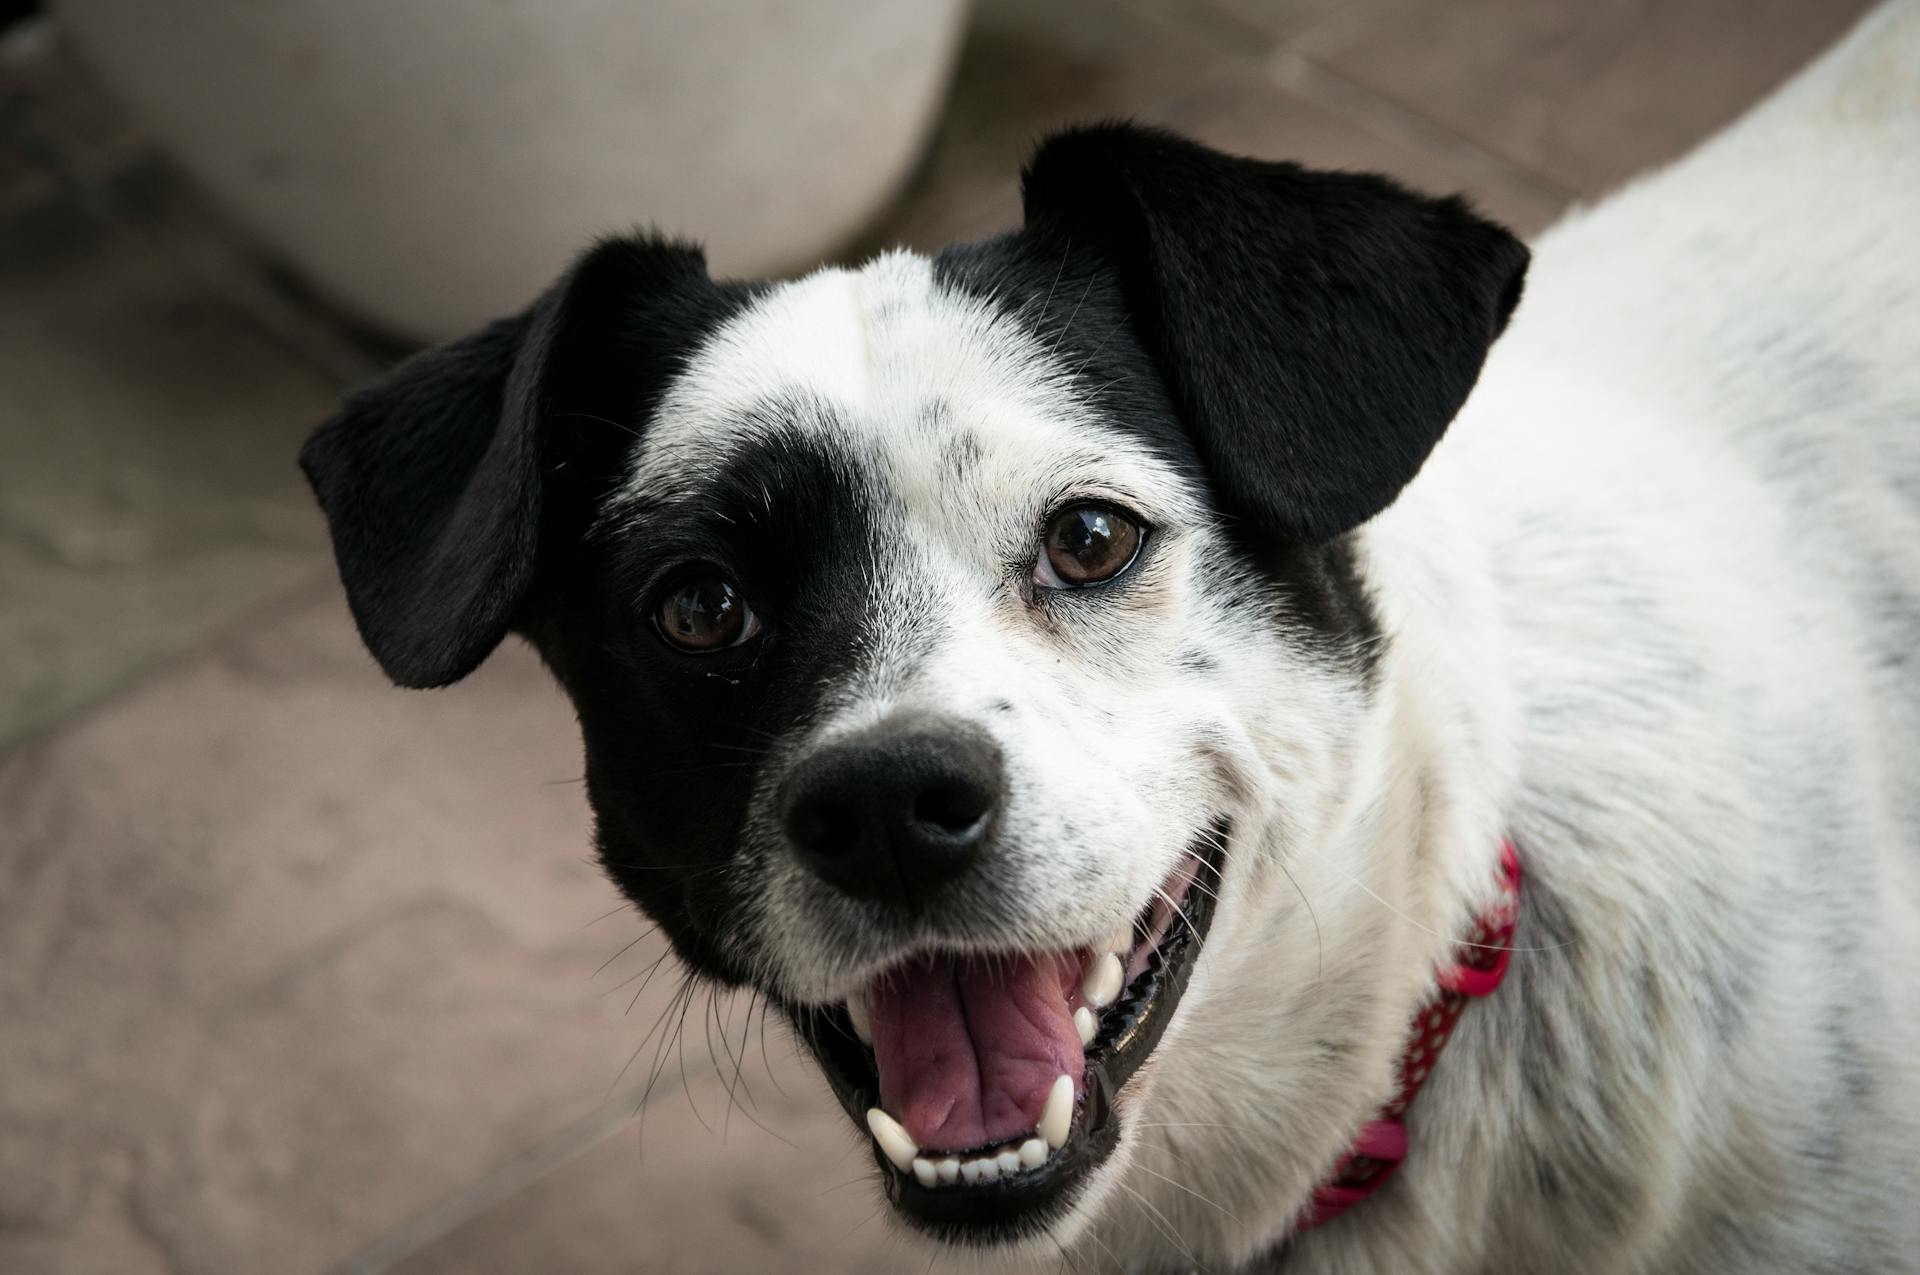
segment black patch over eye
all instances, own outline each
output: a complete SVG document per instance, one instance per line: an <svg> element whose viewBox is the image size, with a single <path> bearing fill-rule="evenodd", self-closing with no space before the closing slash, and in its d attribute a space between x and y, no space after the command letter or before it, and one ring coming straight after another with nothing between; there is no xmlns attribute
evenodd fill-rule
<svg viewBox="0 0 1920 1275"><path fill-rule="evenodd" d="M663 639L676 648L691 653L711 653L739 645L754 636L761 626L733 581L717 574L699 574L682 577L662 591L654 608L655 623Z"/></svg>
<svg viewBox="0 0 1920 1275"><path fill-rule="evenodd" d="M1120 574L1134 562L1145 536L1145 529L1129 515L1111 506L1084 503L1056 513L1046 526L1042 550L1035 565L1034 580L1040 586L1057 589L1082 587L1102 582Z"/></svg>

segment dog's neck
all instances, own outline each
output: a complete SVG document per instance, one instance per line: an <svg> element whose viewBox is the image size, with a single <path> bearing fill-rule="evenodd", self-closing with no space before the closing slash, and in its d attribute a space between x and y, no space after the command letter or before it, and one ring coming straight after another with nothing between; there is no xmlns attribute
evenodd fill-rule
<svg viewBox="0 0 1920 1275"><path fill-rule="evenodd" d="M1396 826L1381 830L1388 838L1417 840L1419 891L1427 908L1413 918L1433 932L1430 959L1440 965L1451 959L1451 943L1490 900L1498 848L1506 838L1518 770L1518 706L1508 672L1506 617L1510 603L1499 591L1475 512L1482 497L1474 473L1477 458L1467 439L1449 437L1394 506L1359 532L1364 576L1382 631L1379 678L1382 772L1363 796L1397 811Z"/></svg>
<svg viewBox="0 0 1920 1275"><path fill-rule="evenodd" d="M1398 1091L1360 1131L1348 1153L1337 1164L1332 1174L1314 1190L1311 1209L1301 1224L1302 1231L1330 1222L1368 1200L1393 1176L1409 1151L1407 1116L1450 1039L1455 1026L1472 1001L1492 995L1504 980L1517 918L1521 877L1517 852L1510 841L1502 844L1499 877L1502 893L1482 915L1458 946L1456 962L1438 970L1435 993L1414 1016L1398 1066Z"/></svg>

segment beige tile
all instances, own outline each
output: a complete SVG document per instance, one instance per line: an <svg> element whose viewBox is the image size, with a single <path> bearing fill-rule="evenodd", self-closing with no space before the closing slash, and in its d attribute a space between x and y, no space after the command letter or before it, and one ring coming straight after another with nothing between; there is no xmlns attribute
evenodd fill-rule
<svg viewBox="0 0 1920 1275"><path fill-rule="evenodd" d="M897 244L927 251L1005 220L1020 165L1044 133L1061 125L1147 111L1197 87L1230 65L1230 56L1183 24L1131 8L1119 0L1060 0L1040 5L1021 0L983 0L974 12L945 114L926 158L900 201L850 255Z"/></svg>
<svg viewBox="0 0 1920 1275"><path fill-rule="evenodd" d="M1673 158L1733 118L1832 41L1871 5L1867 0L1563 0L1387 0L1331 18L1293 43L1298 52L1575 192L1597 194L1648 167Z"/></svg>
<svg viewBox="0 0 1920 1275"><path fill-rule="evenodd" d="M0 743L88 702L156 660L191 647L245 612L324 571L323 528L293 461L302 437L333 405L335 389L133 234L96 218L74 197L62 193L0 221L0 456L0 650Z"/></svg>
<svg viewBox="0 0 1920 1275"><path fill-rule="evenodd" d="M1132 6L1209 39L1238 56L1256 57L1279 41L1295 35L1332 16L1374 0L1127 0Z"/></svg>
<svg viewBox="0 0 1920 1275"><path fill-rule="evenodd" d="M190 1272L322 1270L581 1122L625 1113L600 1107L672 984L659 978L628 1013L630 990L602 995L662 950L651 938L594 972L645 928L626 911L589 926L619 900L591 865L573 715L530 654L516 645L453 691L409 695L387 687L357 643L336 590L325 587L58 733L0 756L0 1183L0 1270L161 1267Z"/></svg>
<svg viewBox="0 0 1920 1275"><path fill-rule="evenodd" d="M1183 100L1156 117L1162 122L1220 149L1261 158L1291 160L1315 167L1382 172L1430 193L1466 193L1484 210L1524 234L1536 233L1560 213L1564 202L1554 191L1511 167L1465 149L1392 135L1393 118L1376 129L1361 121L1380 112L1352 108L1342 113L1276 83L1268 69L1251 69L1236 73Z"/></svg>
<svg viewBox="0 0 1920 1275"><path fill-rule="evenodd" d="M888 1229L868 1152L808 1065L791 1059L782 1040L767 1055L786 1093L772 1085L757 1053L748 1071L761 1130L736 1115L724 1132L725 1082L713 1075L694 1082L692 1098L670 1093L652 1105L641 1128L631 1126L393 1268L397 1275L509 1275L538 1270L566 1271L574 1275L643 1271L665 1275L725 1275L753 1271L872 1273L924 1270L928 1262Z"/></svg>
<svg viewBox="0 0 1920 1275"><path fill-rule="evenodd" d="M0 639L0 744L56 720L326 570L323 528L293 462L304 434L333 408L340 387L371 375L377 364L324 317L291 302L241 239L175 173L146 152L140 134L45 23L28 23L0 42L0 366Z"/></svg>

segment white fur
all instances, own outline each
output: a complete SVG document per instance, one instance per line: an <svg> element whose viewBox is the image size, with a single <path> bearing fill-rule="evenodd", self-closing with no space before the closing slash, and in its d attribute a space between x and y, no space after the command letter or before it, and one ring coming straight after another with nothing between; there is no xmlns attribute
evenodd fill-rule
<svg viewBox="0 0 1920 1275"><path fill-rule="evenodd" d="M1270 1252L1355 1131L1389 1095L1407 1024L1472 913L1489 897L1500 839L1520 843L1530 898L1508 987L1468 1012L1410 1119L1415 1151L1395 1183L1346 1219L1298 1238L1274 1267L1333 1272L1896 1270L1920 1253L1920 633L1920 4L1892 3L1752 116L1691 158L1568 220L1538 243L1525 299L1468 405L1413 486L1360 534L1365 575L1387 637L1370 705L1275 632L1251 631L1194 582L1220 541L1198 492L1093 415L1052 352L986 305L938 289L925 262L901 254L776 289L715 335L676 384L638 458L634 492L668 493L748 440L736 422L767 397L799 390L831 407L805 419L857 458L897 537L868 605L945 624L888 635L808 737L821 739L902 707L929 706L991 724L1009 760L1019 887L925 938L979 948L1084 944L1134 914L1214 813L1237 823L1218 914L1194 981L1164 1042L1122 1098L1123 1145L1055 1236L1085 1266L1231 1267ZM1122 499L1150 517L1159 540L1134 603L1039 630L1006 583L1048 507L1088 494ZM742 953L789 997L830 1002L898 955L863 949L831 892L775 853L750 849L741 872L759 897ZM958 478L943 449L957 430L979 439L979 463ZM1211 679L1180 672L1179 650L1196 643L1222 659Z"/></svg>

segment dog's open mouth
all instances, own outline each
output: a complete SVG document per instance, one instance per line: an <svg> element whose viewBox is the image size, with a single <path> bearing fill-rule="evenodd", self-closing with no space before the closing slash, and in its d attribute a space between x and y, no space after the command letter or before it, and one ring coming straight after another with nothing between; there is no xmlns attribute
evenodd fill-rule
<svg viewBox="0 0 1920 1275"><path fill-rule="evenodd" d="M1195 842L1181 864L1131 924L1091 947L1055 951L919 955L873 979L862 996L837 1009L789 1011L848 1113L869 1133L890 1199L908 1221L942 1238L977 1243L1012 1239L1041 1227L1067 1208L1087 1177L1113 1150L1118 1138L1112 1099L1156 1046L1185 988L1213 916L1227 828L1219 824Z"/></svg>

